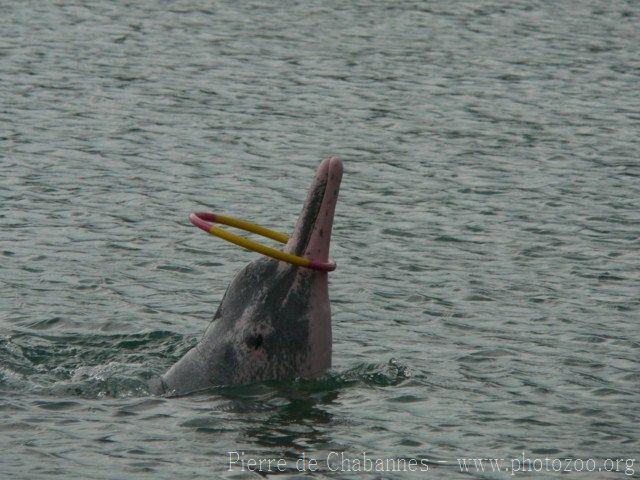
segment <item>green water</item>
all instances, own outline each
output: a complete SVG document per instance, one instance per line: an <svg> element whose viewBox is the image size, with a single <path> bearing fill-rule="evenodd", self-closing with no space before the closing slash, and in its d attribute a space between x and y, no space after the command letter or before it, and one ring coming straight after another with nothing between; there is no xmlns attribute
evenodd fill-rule
<svg viewBox="0 0 640 480"><path fill-rule="evenodd" d="M640 453L640 167L639 10L637 2L481 2L63 2L5 2L0 7L0 474L7 478L261 478L234 465L229 472L229 452L245 452L243 459L283 459L287 468L262 475L285 478L514 478L509 469L496 473L461 473L457 458L593 458L601 468L606 459L633 459ZM203 234L187 222L192 210L217 210L285 231L292 229L317 164L328 154L339 154L346 165L330 251L339 267L330 277L335 368L322 379L219 389L179 398L156 397L147 385L192 347L205 329L234 273L257 255ZM325 461L335 453L355 459L364 452L375 458L426 461L428 472L350 472ZM631 470L620 464L617 472L519 474L520 478L627 478ZM303 456L320 460L317 471L299 472L295 464Z"/></svg>

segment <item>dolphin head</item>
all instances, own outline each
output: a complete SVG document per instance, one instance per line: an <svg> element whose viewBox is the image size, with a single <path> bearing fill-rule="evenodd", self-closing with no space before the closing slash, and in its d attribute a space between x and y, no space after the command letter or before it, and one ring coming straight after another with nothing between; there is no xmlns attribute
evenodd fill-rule
<svg viewBox="0 0 640 480"><path fill-rule="evenodd" d="M166 390L177 395L219 385L241 384L276 379L287 379L316 376L331 366L331 318L328 291L328 273L296 266L270 258L264 257L251 262L238 272L228 287L211 324L197 345L172 367L162 378ZM322 162L311 185L305 203L284 251L323 262L328 260L330 242L334 215L343 169L341 160L335 156Z"/></svg>

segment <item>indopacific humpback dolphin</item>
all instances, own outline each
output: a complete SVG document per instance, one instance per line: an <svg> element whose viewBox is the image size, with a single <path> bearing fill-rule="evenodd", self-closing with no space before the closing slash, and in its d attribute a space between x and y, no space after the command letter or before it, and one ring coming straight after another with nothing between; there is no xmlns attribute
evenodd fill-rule
<svg viewBox="0 0 640 480"><path fill-rule="evenodd" d="M330 303L328 293L328 273L296 266L266 257L251 262L239 272L231 282L211 323L198 343L164 374L161 379L164 392L171 395L181 395L215 386L252 383L269 380L281 380L318 376L331 366L332 341ZM323 262L328 259L333 220L343 169L341 160L335 156L323 161L318 169L293 232L284 249L285 252Z"/></svg>

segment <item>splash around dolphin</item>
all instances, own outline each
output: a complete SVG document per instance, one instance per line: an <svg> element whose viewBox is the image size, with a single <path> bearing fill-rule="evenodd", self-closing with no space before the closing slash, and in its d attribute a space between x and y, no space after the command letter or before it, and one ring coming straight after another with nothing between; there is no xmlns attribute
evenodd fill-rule
<svg viewBox="0 0 640 480"><path fill-rule="evenodd" d="M332 334L327 272L304 268L270 258L264 257L250 263L236 274L228 288L211 323L198 343L161 377L161 391L169 395L181 395L216 386L252 383L271 380L318 377L331 366ZM328 260L333 221L343 169L341 160L335 156L321 162L291 237L284 248L285 252L323 262Z"/></svg>

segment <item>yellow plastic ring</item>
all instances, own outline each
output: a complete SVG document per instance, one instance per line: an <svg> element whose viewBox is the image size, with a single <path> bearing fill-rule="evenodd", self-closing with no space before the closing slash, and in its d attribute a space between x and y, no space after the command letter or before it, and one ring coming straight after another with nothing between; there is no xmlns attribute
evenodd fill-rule
<svg viewBox="0 0 640 480"><path fill-rule="evenodd" d="M269 257L301 267L322 271L335 271L336 265L335 261L323 262L317 261L291 254L282 251L234 234L213 225L209 221L233 227L269 238L286 245L289 239L287 235L267 228L254 223L228 216L206 212L194 212L189 215L189 219L192 224L208 233L252 251L257 252Z"/></svg>

